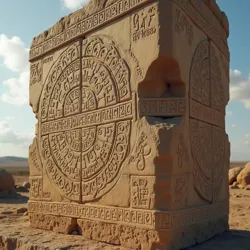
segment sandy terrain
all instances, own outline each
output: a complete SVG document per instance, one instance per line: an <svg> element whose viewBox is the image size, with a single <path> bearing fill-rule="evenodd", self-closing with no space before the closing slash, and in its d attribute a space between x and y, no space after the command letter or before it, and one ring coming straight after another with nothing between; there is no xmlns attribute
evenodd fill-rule
<svg viewBox="0 0 250 250"><path fill-rule="evenodd" d="M18 193L20 194L16 197L5 199L0 199L0 250L4 249L2 245L8 245L7 250L11 249L26 250L64 250L69 249L80 250L103 250L125 250L124 248L117 246L113 246L103 243L93 242L95 241L84 240L82 236L74 235L63 235L52 232L48 232L41 230L36 230L29 228L29 223L27 214L16 214L16 210L19 208L27 208L28 193ZM202 244L189 248L191 250L217 250L221 249L238 250L250 250L250 190L230 189L230 217L229 221L230 225L230 231L222 234ZM24 181L28 181L28 176L19 171L15 172L12 168L16 184L17 185L22 185ZM4 214L7 212L12 212L12 214Z"/></svg>
<svg viewBox="0 0 250 250"><path fill-rule="evenodd" d="M48 232L41 230L34 230L29 228L28 216L23 214L19 215L13 214L0 214L0 250L1 248L1 244L8 239L9 249L18 249L23 250L34 249L38 250L43 249L64 250L69 249L80 250L99 250L103 249L118 250L126 250L118 246L113 246L88 240L84 240L82 236L74 235L76 236L66 235L63 236L52 232ZM230 231L220 235L204 243L188 249L193 250L227 249L232 250L250 250L250 190L230 189ZM14 198L2 199L0 201L0 212L12 211L14 214L17 208L27 207L28 193L21 193L19 197ZM25 181L20 176L17 180Z"/></svg>

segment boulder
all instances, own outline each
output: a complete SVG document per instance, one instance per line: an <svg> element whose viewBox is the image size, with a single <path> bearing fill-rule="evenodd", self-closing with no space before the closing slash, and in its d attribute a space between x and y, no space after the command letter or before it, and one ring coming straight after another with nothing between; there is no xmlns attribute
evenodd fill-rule
<svg viewBox="0 0 250 250"><path fill-rule="evenodd" d="M24 182L23 185L23 187L27 188L25 189L30 189L30 183L28 182Z"/></svg>
<svg viewBox="0 0 250 250"><path fill-rule="evenodd" d="M237 181L239 184L239 186L243 187L243 188L249 185L250 185L250 162L248 163L247 163L240 173L239 173L237 177Z"/></svg>
<svg viewBox="0 0 250 250"><path fill-rule="evenodd" d="M23 214L27 212L27 208L23 207L21 208L19 208L15 210L15 214Z"/></svg>
<svg viewBox="0 0 250 250"><path fill-rule="evenodd" d="M11 174L7 171L3 169L0 169L0 192L6 192L11 193L15 185L15 182L13 177L12 174Z"/></svg>
<svg viewBox="0 0 250 250"><path fill-rule="evenodd" d="M22 186L20 186L16 185L15 188L16 191L19 192L28 192L29 191L26 187Z"/></svg>
<svg viewBox="0 0 250 250"><path fill-rule="evenodd" d="M229 177L229 185L233 184L236 180L239 173L242 171L243 167L233 167L235 168L231 168L229 171L229 175L228 173Z"/></svg>

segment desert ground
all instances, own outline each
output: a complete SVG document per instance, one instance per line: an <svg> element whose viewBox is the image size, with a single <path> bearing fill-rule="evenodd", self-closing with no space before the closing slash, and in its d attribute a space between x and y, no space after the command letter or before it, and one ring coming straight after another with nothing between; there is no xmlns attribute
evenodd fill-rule
<svg viewBox="0 0 250 250"><path fill-rule="evenodd" d="M53 249L62 250L71 249L78 250L82 249L95 250L107 249L114 250L125 250L125 248L87 240L83 240L83 237L79 235L62 235L51 232L47 232L42 230L34 230L29 227L29 223L27 213L18 213L18 209L27 208L28 193L19 193L17 197L0 199L0 250L4 249L37 250ZM230 226L230 231L215 237L205 243L188 248L194 250L227 249L234 250L250 250L250 190L234 189L230 189L230 216L229 220ZM22 185L23 182L28 181L28 167L12 167L4 167L13 174L17 185ZM232 163L231 168L246 163L241 163ZM3 248L4 245L9 247Z"/></svg>

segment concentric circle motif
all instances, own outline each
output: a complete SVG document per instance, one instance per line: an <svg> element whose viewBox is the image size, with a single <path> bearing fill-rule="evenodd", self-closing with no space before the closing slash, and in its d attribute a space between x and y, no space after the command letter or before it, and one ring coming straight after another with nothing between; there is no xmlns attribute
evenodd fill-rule
<svg viewBox="0 0 250 250"><path fill-rule="evenodd" d="M204 200L210 201L215 201L220 191L223 174L223 169L225 162L225 145L226 139L225 128L218 119L224 120L225 104L223 86L221 74L220 65L213 45L206 40L203 40L197 47L192 60L190 75L190 137L191 147L194 165L194 186L197 192Z"/></svg>
<svg viewBox="0 0 250 250"><path fill-rule="evenodd" d="M73 201L89 201L99 198L113 187L120 176L122 165L128 153L133 115L133 104L130 86L131 79L129 66L125 60L125 54L113 44L114 43L105 37L90 37L83 41L82 47L78 41L67 48L53 66L47 78L41 98L40 107L40 147L43 165L50 180L63 196Z"/></svg>

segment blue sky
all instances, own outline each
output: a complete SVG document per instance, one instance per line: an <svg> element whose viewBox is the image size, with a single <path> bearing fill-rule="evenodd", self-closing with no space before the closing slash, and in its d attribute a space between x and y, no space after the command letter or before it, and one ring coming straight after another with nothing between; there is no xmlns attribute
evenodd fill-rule
<svg viewBox="0 0 250 250"><path fill-rule="evenodd" d="M33 37L50 27L62 17L70 13L87 2L87 0L45 0L41 1L35 0L6 0L0 9L0 156L10 155L27 157L28 151L28 146L31 142L34 135L34 125L36 121L31 109L28 104L28 86L29 76L28 49L31 43ZM231 60L230 64L231 72L231 100L227 108L227 114L226 121L227 131L230 137L232 155L231 160L250 160L250 54L250 30L248 33L248 28L250 24L250 17L249 13L250 5L250 0L217 0L220 7L227 14L230 24L230 32L229 43L231 55Z"/></svg>

